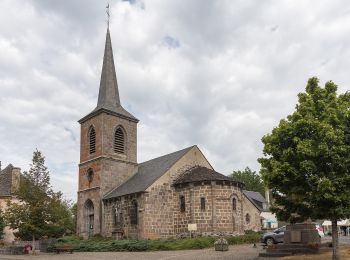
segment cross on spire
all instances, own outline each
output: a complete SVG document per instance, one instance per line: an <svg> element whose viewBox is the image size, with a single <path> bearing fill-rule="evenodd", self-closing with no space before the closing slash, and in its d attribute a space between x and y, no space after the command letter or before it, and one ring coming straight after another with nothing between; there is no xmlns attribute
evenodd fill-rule
<svg viewBox="0 0 350 260"><path fill-rule="evenodd" d="M107 28L109 28L110 19L110 15L109 2L108 5L106 7L107 21Z"/></svg>

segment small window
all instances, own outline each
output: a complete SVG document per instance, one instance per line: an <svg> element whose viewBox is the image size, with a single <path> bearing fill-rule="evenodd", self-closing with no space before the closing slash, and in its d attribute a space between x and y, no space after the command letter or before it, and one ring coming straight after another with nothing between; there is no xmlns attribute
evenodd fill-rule
<svg viewBox="0 0 350 260"><path fill-rule="evenodd" d="M96 152L96 133L94 127L91 126L89 130L89 153L92 154Z"/></svg>
<svg viewBox="0 0 350 260"><path fill-rule="evenodd" d="M180 210L181 212L185 212L186 208L185 201L185 197L184 196L180 196Z"/></svg>
<svg viewBox="0 0 350 260"><path fill-rule="evenodd" d="M245 217L246 219L246 223L249 224L250 222L250 215L247 213Z"/></svg>
<svg viewBox="0 0 350 260"><path fill-rule="evenodd" d="M125 138L124 133L121 127L118 127L116 131L115 130L114 143L114 152L119 153L125 154Z"/></svg>
<svg viewBox="0 0 350 260"><path fill-rule="evenodd" d="M130 213L130 223L134 225L137 225L138 223L138 206L137 201L133 201L131 206Z"/></svg>
<svg viewBox="0 0 350 260"><path fill-rule="evenodd" d="M205 198L203 197L201 198L200 199L201 210L203 210L204 212L205 208Z"/></svg>
<svg viewBox="0 0 350 260"><path fill-rule="evenodd" d="M236 198L233 198L232 201L232 210L236 210L237 208L237 203Z"/></svg>

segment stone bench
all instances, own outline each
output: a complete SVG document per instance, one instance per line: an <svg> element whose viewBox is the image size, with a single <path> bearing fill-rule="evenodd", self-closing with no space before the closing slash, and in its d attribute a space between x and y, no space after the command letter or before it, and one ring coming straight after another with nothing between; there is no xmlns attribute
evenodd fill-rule
<svg viewBox="0 0 350 260"><path fill-rule="evenodd" d="M61 253L62 252L70 252L68 253L72 254L74 250L74 247L69 245L63 245L59 246L56 246L54 250L57 254Z"/></svg>

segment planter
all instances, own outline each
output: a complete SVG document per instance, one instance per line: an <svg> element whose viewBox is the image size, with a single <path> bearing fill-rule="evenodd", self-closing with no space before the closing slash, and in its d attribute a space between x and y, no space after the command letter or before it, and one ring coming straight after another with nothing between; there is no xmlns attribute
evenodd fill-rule
<svg viewBox="0 0 350 260"><path fill-rule="evenodd" d="M218 251L228 251L228 244L215 244L215 250Z"/></svg>

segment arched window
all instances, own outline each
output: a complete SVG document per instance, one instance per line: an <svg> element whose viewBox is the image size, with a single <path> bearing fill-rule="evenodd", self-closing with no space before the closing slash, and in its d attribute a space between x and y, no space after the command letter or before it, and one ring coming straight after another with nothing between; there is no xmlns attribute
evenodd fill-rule
<svg viewBox="0 0 350 260"><path fill-rule="evenodd" d="M180 210L181 212L185 212L186 208L185 201L185 197L184 196L180 196Z"/></svg>
<svg viewBox="0 0 350 260"><path fill-rule="evenodd" d="M95 130L93 126L91 126L89 130L89 153L92 154L96 152L96 134Z"/></svg>
<svg viewBox="0 0 350 260"><path fill-rule="evenodd" d="M138 204L136 200L135 199L132 203L130 210L130 223L135 225L138 224Z"/></svg>
<svg viewBox="0 0 350 260"><path fill-rule="evenodd" d="M232 210L236 210L237 208L237 203L236 198L233 198L232 201Z"/></svg>
<svg viewBox="0 0 350 260"><path fill-rule="evenodd" d="M125 137L123 129L120 127L118 127L115 132L114 139L114 152L119 153L125 154Z"/></svg>

